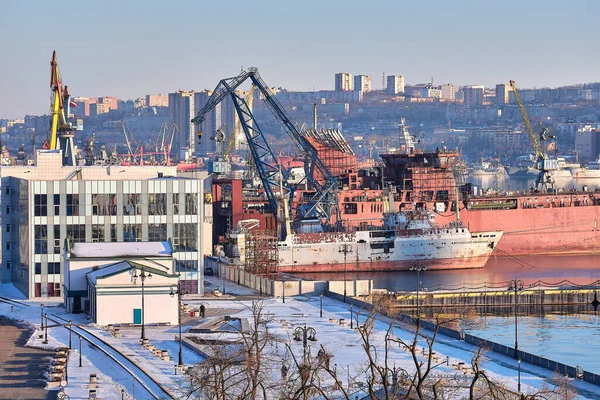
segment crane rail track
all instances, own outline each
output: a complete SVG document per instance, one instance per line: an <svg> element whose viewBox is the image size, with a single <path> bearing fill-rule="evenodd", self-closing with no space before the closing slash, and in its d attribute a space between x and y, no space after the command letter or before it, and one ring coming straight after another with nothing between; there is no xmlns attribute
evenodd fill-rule
<svg viewBox="0 0 600 400"><path fill-rule="evenodd" d="M73 324L71 328L72 332L80 336L93 347L102 352L119 367L140 384L142 388L146 391L147 396L143 396L144 399L148 396L154 399L172 399L176 397L166 388L132 360L111 345L95 334L80 326ZM29 304L0 296L0 301L10 305L25 307L30 307ZM69 322L67 319L54 314L48 314L48 320L58 324L65 324ZM136 393L136 397L139 397L140 393ZM68 330L67 326L63 327Z"/></svg>

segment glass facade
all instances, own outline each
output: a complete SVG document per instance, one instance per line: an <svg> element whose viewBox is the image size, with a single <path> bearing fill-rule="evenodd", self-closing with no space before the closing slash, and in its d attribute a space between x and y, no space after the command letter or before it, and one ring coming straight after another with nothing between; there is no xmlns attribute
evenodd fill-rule
<svg viewBox="0 0 600 400"><path fill-rule="evenodd" d="M198 292L202 278L200 237L202 216L200 214L202 197L196 194L202 190L202 181L194 179L174 178L162 178L132 181L32 181L16 178L2 178L2 185L10 188L10 194L2 196L3 210L10 208L11 212L2 219L3 245L2 261L4 265L12 265L11 278L17 287L30 297L46 297L61 296L65 272L63 255L65 239L72 243L79 242L116 242L161 241L171 240L178 269L186 273L182 278ZM20 250L16 251L5 250L7 245Z"/></svg>

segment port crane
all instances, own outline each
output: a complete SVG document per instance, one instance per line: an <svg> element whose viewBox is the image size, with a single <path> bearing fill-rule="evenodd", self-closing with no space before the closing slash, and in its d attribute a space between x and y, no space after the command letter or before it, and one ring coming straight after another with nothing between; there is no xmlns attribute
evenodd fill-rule
<svg viewBox="0 0 600 400"><path fill-rule="evenodd" d="M556 137L551 134L549 129L545 127L542 128L539 134L539 140L532 126L515 84L515 80L510 80L509 83L512 89L527 133L533 146L537 161L536 166L539 172L535 182L535 186L536 190L546 190L554 188L554 180L550 172L558 169L558 162L556 158L551 158L543 149L540 141L547 141Z"/></svg>
<svg viewBox="0 0 600 400"><path fill-rule="evenodd" d="M52 117L51 122L49 148L51 150L61 150L63 155L63 166L75 166L75 159L73 139L73 135L74 129L67 120L70 113L70 107L76 105L71 103L71 97L67 86L63 87L63 83L57 61L56 52L54 50L51 61L51 68L50 87L52 91L51 102L51 113Z"/></svg>
<svg viewBox="0 0 600 400"><path fill-rule="evenodd" d="M231 97L247 141L249 148L268 200L278 225L282 222L278 216L278 198L292 200L295 187L283 179L283 172L270 146L253 115L247 101L239 94L235 92L237 88L249 79L261 94L263 99L274 116L284 129L292 141L299 147L306 157L305 166L306 177L316 192L306 204L298 208L296 216L296 225L301 224L303 220L318 220L327 224L331 221L332 216L337 216L336 221L340 224L339 211L336 192L338 183L329 170L319 157L316 150L302 134L296 124L287 115L283 107L261 77L257 68L252 67L235 77L223 79L219 82L206 104L191 121L199 127L204 120L206 114L216 107L227 95ZM199 128L197 136L202 137L202 132Z"/></svg>

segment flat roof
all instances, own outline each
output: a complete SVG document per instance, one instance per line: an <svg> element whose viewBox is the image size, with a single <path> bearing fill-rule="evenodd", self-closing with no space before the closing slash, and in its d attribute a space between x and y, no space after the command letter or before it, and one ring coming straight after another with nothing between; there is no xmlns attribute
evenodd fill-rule
<svg viewBox="0 0 600 400"><path fill-rule="evenodd" d="M105 242L83 243L73 243L70 253L71 257L80 258L112 258L135 257L171 257L173 252L170 242L166 241L162 242Z"/></svg>

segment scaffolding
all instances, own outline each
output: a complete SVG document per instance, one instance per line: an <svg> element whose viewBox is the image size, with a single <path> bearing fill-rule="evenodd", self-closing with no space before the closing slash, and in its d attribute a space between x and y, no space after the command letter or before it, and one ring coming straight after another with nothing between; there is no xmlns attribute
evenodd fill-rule
<svg viewBox="0 0 600 400"><path fill-rule="evenodd" d="M255 275L266 276L277 272L278 263L279 261L277 244L278 246L277 234L275 231L265 230L253 230L246 235L246 244L245 249L246 253L245 262L245 270Z"/></svg>

